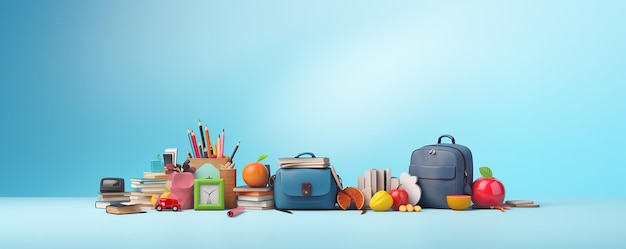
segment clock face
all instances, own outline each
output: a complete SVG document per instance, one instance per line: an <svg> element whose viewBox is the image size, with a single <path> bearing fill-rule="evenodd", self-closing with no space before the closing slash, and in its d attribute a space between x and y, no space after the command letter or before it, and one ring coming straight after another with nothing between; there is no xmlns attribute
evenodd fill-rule
<svg viewBox="0 0 626 249"><path fill-rule="evenodd" d="M201 186L200 187L200 204L218 204L219 202L219 186L217 185L203 185Z"/></svg>

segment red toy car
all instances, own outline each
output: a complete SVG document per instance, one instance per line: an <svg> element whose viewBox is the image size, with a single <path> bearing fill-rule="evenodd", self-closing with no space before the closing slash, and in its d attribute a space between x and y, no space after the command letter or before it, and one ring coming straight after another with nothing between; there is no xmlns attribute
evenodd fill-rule
<svg viewBox="0 0 626 249"><path fill-rule="evenodd" d="M172 209L172 211L180 211L181 207L177 200L176 199L166 198L160 198L156 203L155 208L157 211L161 211L165 209Z"/></svg>

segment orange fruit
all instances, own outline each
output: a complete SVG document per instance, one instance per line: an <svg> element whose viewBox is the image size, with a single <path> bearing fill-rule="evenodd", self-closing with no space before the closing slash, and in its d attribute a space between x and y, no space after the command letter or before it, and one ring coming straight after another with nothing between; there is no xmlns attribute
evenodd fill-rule
<svg viewBox="0 0 626 249"><path fill-rule="evenodd" d="M357 210L361 210L363 208L365 200L364 196L362 192L362 191L357 188L353 187L348 187L343 190L340 191L337 195L337 202L340 208L344 209L342 210L347 210L351 203L354 202L355 206Z"/></svg>
<svg viewBox="0 0 626 249"><path fill-rule="evenodd" d="M337 203L341 209L346 210L347 210L352 200L349 194L342 190L337 195Z"/></svg>
<svg viewBox="0 0 626 249"><path fill-rule="evenodd" d="M248 186L253 187L261 187L265 186L269 178L269 173L266 167L261 163L257 162L253 162L246 165L243 169L242 173L242 177L244 181Z"/></svg>
<svg viewBox="0 0 626 249"><path fill-rule="evenodd" d="M343 191L347 192L350 196L353 202L354 202L357 209L357 210L361 210L363 208L365 200L364 196L361 190L357 188L353 187L348 187L343 190Z"/></svg>

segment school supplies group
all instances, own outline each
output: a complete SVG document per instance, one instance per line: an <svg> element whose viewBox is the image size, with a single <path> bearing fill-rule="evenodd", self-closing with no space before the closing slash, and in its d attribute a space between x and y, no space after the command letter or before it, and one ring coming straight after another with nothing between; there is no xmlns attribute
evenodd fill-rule
<svg viewBox="0 0 626 249"><path fill-rule="evenodd" d="M108 213L134 213L141 212L140 207L153 206L154 198L181 198L172 188L165 185L174 183L172 176L185 176L190 178L194 189L191 198L198 202L200 190L206 192L205 208L194 207L195 210L229 210L228 215L233 217L245 210L263 210L272 209L292 214L292 210L358 210L371 209L375 211L401 211L400 206L406 211L433 208L463 210L470 208L470 199L474 204L472 208L496 209L503 211L514 207L525 208L536 208L540 205L528 200L511 200L504 202L504 186L500 192L503 200L496 200L494 204L480 204L480 193L496 193L492 191L485 191L473 189L481 179L493 179L491 172L482 172L485 167L481 167L482 178L473 181L473 156L468 147L457 144L454 137L446 134L439 137L437 143L420 147L411 153L408 172L401 173L399 178L391 176L391 170L382 168L365 170L365 176L358 176L358 187L344 187L342 181L328 157L318 157L313 153L305 152L292 157L278 158L278 168L262 187L236 186L237 173L233 159L241 143L235 145L230 157L224 155L225 130L218 134L216 141L211 141L207 126L203 126L199 119L198 124L200 137L191 129L187 130L191 148L187 150L187 158L183 166L167 164L165 168L179 166L178 170L171 169L164 172L145 172L155 176L131 180L131 185L136 191L129 194L120 189L113 189L114 185L123 185L123 178L105 178L112 183L103 186L104 192L111 190L118 193L100 193L96 208L106 208ZM163 160L175 162L177 149L167 148ZM461 207L450 202L451 197L464 197L468 204ZM443 138L449 139L451 143L442 143ZM170 188L173 196L165 197L169 192ZM257 162L265 158L265 153ZM169 179L161 177L169 175ZM404 194L406 198L398 197Z"/></svg>

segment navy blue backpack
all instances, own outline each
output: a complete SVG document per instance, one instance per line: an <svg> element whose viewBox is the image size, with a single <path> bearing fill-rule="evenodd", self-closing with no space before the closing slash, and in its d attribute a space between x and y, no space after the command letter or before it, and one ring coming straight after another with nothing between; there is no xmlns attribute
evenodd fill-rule
<svg viewBox="0 0 626 249"><path fill-rule="evenodd" d="M413 151L411 158L409 169L409 174L418 177L418 184L422 190L422 194L418 204L423 207L428 208L448 208L446 196L462 194L468 195L472 195L473 167L472 153L467 147L455 143L454 137L446 134L439 137L437 144L424 146ZM451 144L442 142L443 137L451 139Z"/></svg>

